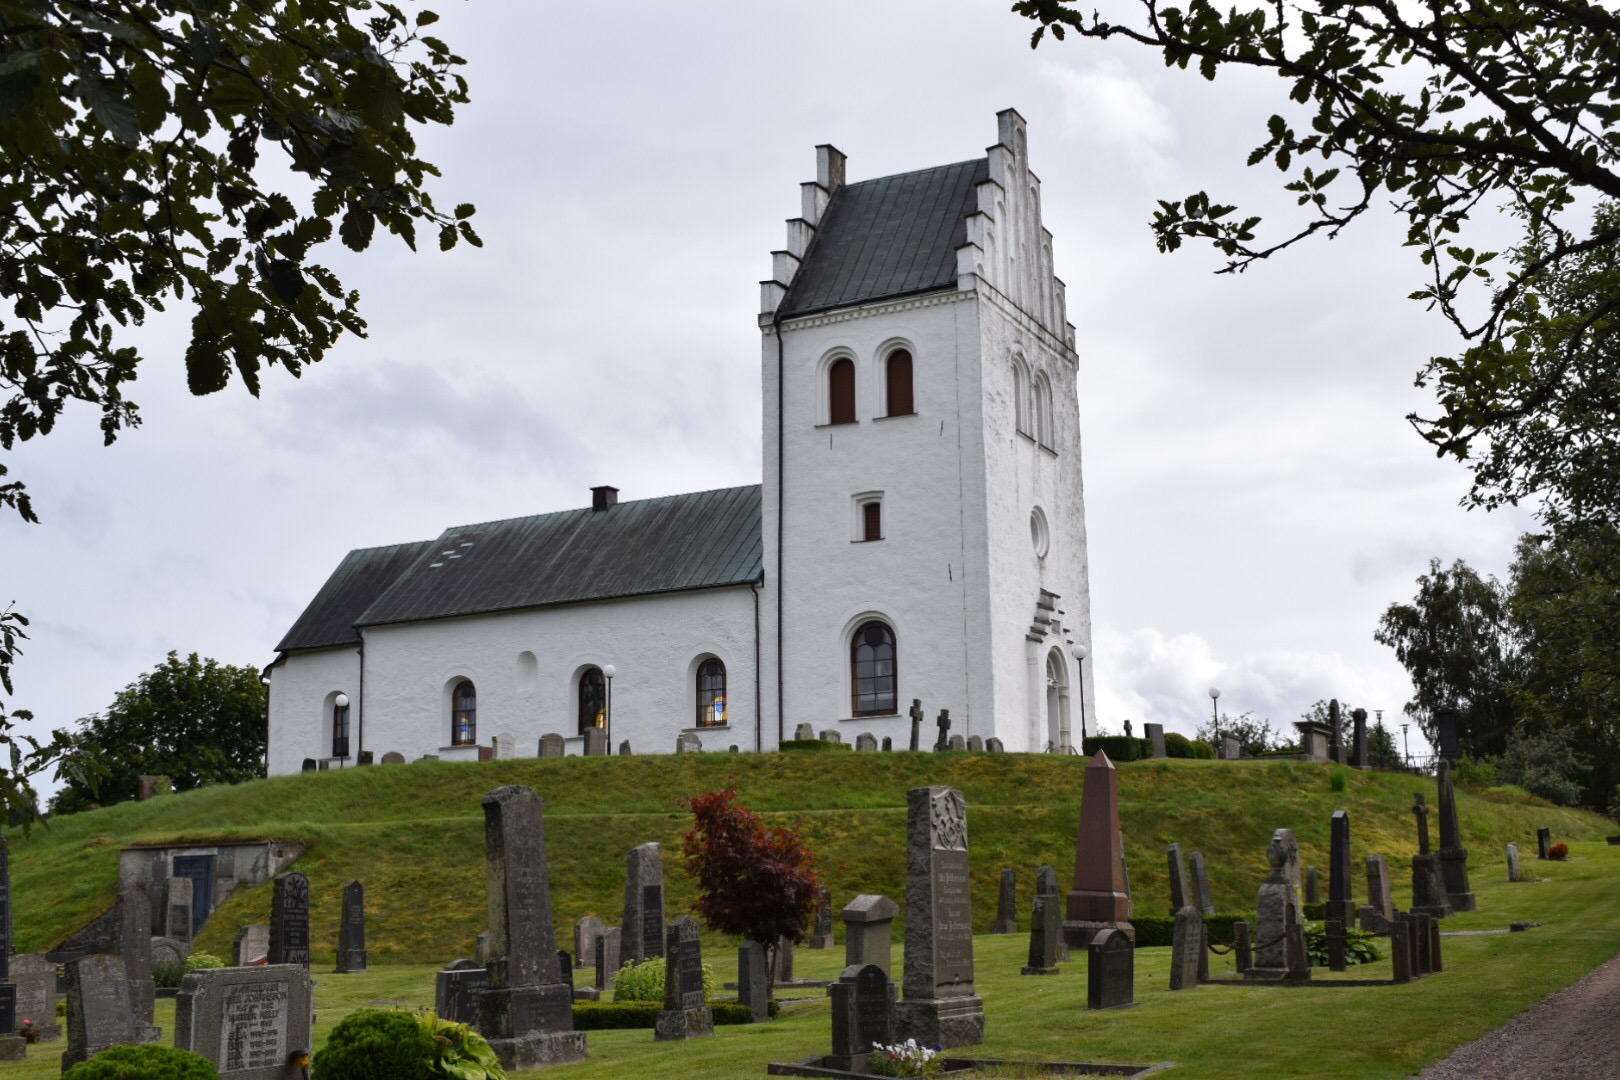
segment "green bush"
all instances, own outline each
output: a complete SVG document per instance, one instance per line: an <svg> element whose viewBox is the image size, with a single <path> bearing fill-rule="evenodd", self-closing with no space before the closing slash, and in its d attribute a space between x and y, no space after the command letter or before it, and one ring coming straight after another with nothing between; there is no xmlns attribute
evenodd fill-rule
<svg viewBox="0 0 1620 1080"><path fill-rule="evenodd" d="M652 1029L663 1004L636 1001L632 1002L576 1002L572 1009L575 1030ZM718 1026L752 1023L752 1011L748 1006L732 1001L710 1001L706 1003L713 1013L714 1023ZM779 1004L773 1001L770 1005L770 1016L778 1016Z"/></svg>
<svg viewBox="0 0 1620 1080"><path fill-rule="evenodd" d="M818 739L794 740L782 740L779 744L779 749L783 751L814 752L853 751L853 745L845 743L832 743Z"/></svg>
<svg viewBox="0 0 1620 1080"><path fill-rule="evenodd" d="M1152 751L1151 741L1131 736L1091 736L1082 741L1082 754L1088 758L1094 757L1098 750L1102 750L1111 761L1120 762L1135 761L1151 757Z"/></svg>
<svg viewBox="0 0 1620 1080"><path fill-rule="evenodd" d="M1330 788L1332 792L1341 794L1347 791L1349 780L1349 770L1343 766L1336 766L1330 773Z"/></svg>
<svg viewBox="0 0 1620 1080"><path fill-rule="evenodd" d="M347 1016L333 1028L326 1044L313 1058L314 1080L434 1080L437 1042L414 1014L398 1010L362 1009Z"/></svg>
<svg viewBox="0 0 1620 1080"><path fill-rule="evenodd" d="M1346 927L1345 964L1351 966L1378 961L1381 956L1374 944L1375 934ZM1325 929L1310 924L1306 929L1306 948L1312 965L1327 967L1330 962L1329 950Z"/></svg>
<svg viewBox="0 0 1620 1080"><path fill-rule="evenodd" d="M1189 759L1214 759L1214 748L1206 742L1192 740L1177 732L1166 732L1164 736L1166 756L1170 758Z"/></svg>
<svg viewBox="0 0 1620 1080"><path fill-rule="evenodd" d="M1501 783L1496 757L1488 755L1477 761L1464 757L1456 763L1452 778L1459 785L1481 790L1486 790L1496 787Z"/></svg>
<svg viewBox="0 0 1620 1080"><path fill-rule="evenodd" d="M188 970L185 960L177 963L163 962L153 964L152 975L154 985L159 988L178 988Z"/></svg>
<svg viewBox="0 0 1620 1080"><path fill-rule="evenodd" d="M217 956L204 952L194 952L186 961L186 971L193 971L207 969L219 969L227 966L223 960Z"/></svg>
<svg viewBox="0 0 1620 1080"><path fill-rule="evenodd" d="M664 993L665 958L649 958L640 964L625 964L614 976L615 1002L648 1002L663 1005ZM705 999L713 997L718 986L711 966L705 963L702 968L703 987Z"/></svg>
<svg viewBox="0 0 1620 1080"><path fill-rule="evenodd" d="M108 1049L77 1065L64 1074L63 1080L218 1080L218 1073L214 1065L206 1059L189 1051L155 1045L119 1046Z"/></svg>
<svg viewBox="0 0 1620 1080"><path fill-rule="evenodd" d="M485 1038L466 1024L441 1019L431 1013L422 1013L418 1021L435 1043L434 1076L451 1078L455 1080L505 1080L505 1074L493 1049Z"/></svg>

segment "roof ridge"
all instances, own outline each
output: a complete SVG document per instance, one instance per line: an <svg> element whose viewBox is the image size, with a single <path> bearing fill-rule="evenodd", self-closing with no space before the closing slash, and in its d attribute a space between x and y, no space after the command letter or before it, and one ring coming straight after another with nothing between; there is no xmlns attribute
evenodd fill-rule
<svg viewBox="0 0 1620 1080"><path fill-rule="evenodd" d="M510 517L449 526L427 542L436 542L440 537L455 530L506 524L512 522L584 512L597 513L591 506L584 506L529 514L514 515ZM696 491L675 493L617 502L614 507L641 505L665 500L685 498L725 491L739 491L763 486L757 483L713 488Z"/></svg>
<svg viewBox="0 0 1620 1080"><path fill-rule="evenodd" d="M898 177L916 175L924 173L957 168L989 160L987 155L980 156L944 164L886 174L857 181L848 181L841 186L839 190L859 187Z"/></svg>

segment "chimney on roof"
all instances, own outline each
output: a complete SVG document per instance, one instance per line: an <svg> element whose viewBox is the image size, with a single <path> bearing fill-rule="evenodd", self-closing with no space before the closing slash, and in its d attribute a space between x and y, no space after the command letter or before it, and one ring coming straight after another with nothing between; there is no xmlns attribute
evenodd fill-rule
<svg viewBox="0 0 1620 1080"><path fill-rule="evenodd" d="M617 502L618 488L611 486L598 486L592 488L592 511L605 511L615 506Z"/></svg>

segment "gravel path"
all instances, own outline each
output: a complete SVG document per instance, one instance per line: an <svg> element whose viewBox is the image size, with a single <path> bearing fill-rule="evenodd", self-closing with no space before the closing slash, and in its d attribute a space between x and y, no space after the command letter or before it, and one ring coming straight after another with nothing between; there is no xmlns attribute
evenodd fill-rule
<svg viewBox="0 0 1620 1080"><path fill-rule="evenodd" d="M1620 1077L1620 955L1593 970L1586 978L1534 1005L1498 1029L1460 1048L1437 1064L1417 1074L1417 1080L1608 1080Z"/></svg>

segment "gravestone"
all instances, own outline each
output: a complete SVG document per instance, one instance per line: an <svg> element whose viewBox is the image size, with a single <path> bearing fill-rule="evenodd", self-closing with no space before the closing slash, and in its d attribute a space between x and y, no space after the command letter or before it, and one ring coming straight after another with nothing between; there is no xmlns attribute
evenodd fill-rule
<svg viewBox="0 0 1620 1080"><path fill-rule="evenodd" d="M1466 912L1475 910L1476 902L1470 887L1467 869L1467 851L1462 846L1459 821L1451 771L1453 759L1441 761L1438 767L1438 790L1440 821L1440 863L1448 902L1454 912Z"/></svg>
<svg viewBox="0 0 1620 1080"><path fill-rule="evenodd" d="M1016 871L1011 868L1001 868L997 916L992 932L999 934L1015 934L1019 931L1016 913Z"/></svg>
<svg viewBox="0 0 1620 1080"><path fill-rule="evenodd" d="M1150 741L1152 748L1152 757L1156 759L1162 759L1167 757L1163 725L1159 723L1144 723L1144 737Z"/></svg>
<svg viewBox="0 0 1620 1080"><path fill-rule="evenodd" d="M1246 921L1239 920L1232 923L1233 935L1233 944L1232 949L1236 971L1241 975L1253 966L1253 960L1250 924Z"/></svg>
<svg viewBox="0 0 1620 1080"><path fill-rule="evenodd" d="M1242 754L1241 743L1236 737L1228 735L1222 737L1222 757L1226 760L1239 760Z"/></svg>
<svg viewBox="0 0 1620 1080"><path fill-rule="evenodd" d="M632 756L631 746L628 740L622 740L618 749L618 755L622 757Z"/></svg>
<svg viewBox="0 0 1620 1080"><path fill-rule="evenodd" d="M753 1022L763 1022L769 1018L769 988L767 980L767 960L765 946L756 941L746 940L738 949L738 1002L749 1008Z"/></svg>
<svg viewBox="0 0 1620 1080"><path fill-rule="evenodd" d="M713 1032L712 1010L705 1004L699 928L695 920L687 915L670 924L667 935L664 1006L655 1020L655 1041L666 1041L711 1036Z"/></svg>
<svg viewBox="0 0 1620 1080"><path fill-rule="evenodd" d="M831 892L829 887L823 885L817 889L817 905L807 947L814 949L830 949L835 947L835 941L832 920Z"/></svg>
<svg viewBox="0 0 1620 1080"><path fill-rule="evenodd" d="M1274 831L1274 840L1278 840L1282 845L1284 856L1283 874L1289 887L1291 900L1296 909L1302 902L1300 847L1292 828L1283 828Z"/></svg>
<svg viewBox="0 0 1620 1080"><path fill-rule="evenodd" d="M1539 827L1537 831L1538 859L1544 860L1548 858L1548 853L1551 846L1551 831L1549 827Z"/></svg>
<svg viewBox="0 0 1620 1080"><path fill-rule="evenodd" d="M702 743L700 737L694 733L686 732L679 735L676 742L676 753L694 753L702 751Z"/></svg>
<svg viewBox="0 0 1620 1080"><path fill-rule="evenodd" d="M14 942L8 844L4 837L0 837L0 1039L8 1040L0 1045L0 1060L14 1060L19 1049L26 1055L25 1043L10 1041L10 1036L17 1029L19 1018L30 1018L18 1012L18 987L10 978L9 963Z"/></svg>
<svg viewBox="0 0 1620 1080"><path fill-rule="evenodd" d="M1063 895L1055 869L1049 865L1043 865L1037 869L1036 886L1036 894L1059 896ZM1060 964L1070 962L1071 954L1067 940L1060 935L1057 945L1057 959Z"/></svg>
<svg viewBox="0 0 1620 1080"><path fill-rule="evenodd" d="M221 1076L236 1080L296 1080L303 1071L290 1063L293 1054L312 1050L313 987L306 968L300 964L246 968L199 969L186 975L176 996L175 1047L195 1053L214 1063Z"/></svg>
<svg viewBox="0 0 1620 1080"><path fill-rule="evenodd" d="M137 1021L132 1011L127 975L120 957L110 954L93 954L68 961L65 966L67 1046L61 1057L63 1071L112 1046L139 1042Z"/></svg>
<svg viewBox="0 0 1620 1080"><path fill-rule="evenodd" d="M595 986L601 991L605 992L613 987L615 975L620 968L621 932L620 927L608 927L594 941L593 955L595 970Z"/></svg>
<svg viewBox="0 0 1620 1080"><path fill-rule="evenodd" d="M1441 972L1443 968L1441 952L1442 943L1439 921L1430 916L1425 916L1429 936L1431 968L1432 972Z"/></svg>
<svg viewBox="0 0 1620 1080"><path fill-rule="evenodd" d="M846 967L840 978L829 987L832 1007L832 1053L822 1060L823 1067L847 1072L866 1073L873 1045L891 1045L894 1041L895 989L887 974L874 965Z"/></svg>
<svg viewBox="0 0 1620 1080"><path fill-rule="evenodd" d="M997 737L992 736L985 740L985 751L991 753L1004 753L1004 743Z"/></svg>
<svg viewBox="0 0 1620 1080"><path fill-rule="evenodd" d="M492 738L492 756L494 760L508 760L516 757L516 751L515 736L509 732L495 734Z"/></svg>
<svg viewBox="0 0 1620 1080"><path fill-rule="evenodd" d="M156 1042L162 1033L154 1024L153 939L151 933L151 907L147 892L137 885L121 890L116 910L115 949L122 962L124 975L128 983L127 998L133 1013L136 1034L140 1042Z"/></svg>
<svg viewBox="0 0 1620 1080"><path fill-rule="evenodd" d="M1172 842L1167 846L1168 868L1168 881L1170 897L1170 909L1172 916L1189 904L1190 900L1186 884L1186 872L1179 843Z"/></svg>
<svg viewBox="0 0 1620 1080"><path fill-rule="evenodd" d="M892 739L890 736L886 736L882 739L881 748L882 752L892 752Z"/></svg>
<svg viewBox="0 0 1620 1080"><path fill-rule="evenodd" d="M1443 707L1436 710L1434 716L1437 730L1439 758L1443 761L1454 765L1460 758L1457 739L1457 724L1458 714L1454 708Z"/></svg>
<svg viewBox="0 0 1620 1080"><path fill-rule="evenodd" d="M1413 810L1417 823L1419 851L1412 859L1412 910L1426 912L1437 917L1447 917L1453 913L1447 896L1438 853L1431 851L1428 821L1429 809L1426 804L1424 794L1415 792Z"/></svg>
<svg viewBox="0 0 1620 1080"><path fill-rule="evenodd" d="M603 729L592 727L586 730L583 737L583 747L582 752L584 756L607 756L607 738L606 733Z"/></svg>
<svg viewBox="0 0 1620 1080"><path fill-rule="evenodd" d="M582 1060L587 1054L586 1035L572 1029L572 992L559 976L554 935L542 798L526 786L510 785L496 789L482 800L488 877L488 988L481 996L478 1027L507 1071Z"/></svg>
<svg viewBox="0 0 1620 1080"><path fill-rule="evenodd" d="M56 1013L56 966L40 954L23 953L10 956L9 982L15 987L15 1020L19 1026L22 1020L29 1020L43 1042L61 1038L62 1032Z"/></svg>
<svg viewBox="0 0 1620 1080"><path fill-rule="evenodd" d="M309 885L307 877L299 872L280 874L274 879L268 960L271 965L298 964L307 968L310 963L309 910Z"/></svg>
<svg viewBox="0 0 1620 1080"><path fill-rule="evenodd" d="M983 752L984 748L984 744L982 738L976 735L968 736L967 743L967 750L970 752Z"/></svg>
<svg viewBox="0 0 1620 1080"><path fill-rule="evenodd" d="M300 767L302 772L306 772L317 771L318 765L316 759L310 758L304 758Z"/></svg>
<svg viewBox="0 0 1620 1080"><path fill-rule="evenodd" d="M913 699L912 705L909 711L910 722L910 731L909 750L917 752L920 748L920 727L925 715L921 705L920 699Z"/></svg>
<svg viewBox="0 0 1620 1080"><path fill-rule="evenodd" d="M1350 821L1347 812L1341 809L1333 812L1330 824L1330 860L1328 917L1349 921L1354 916L1354 903L1352 897L1350 841Z"/></svg>
<svg viewBox="0 0 1620 1080"><path fill-rule="evenodd" d="M1103 929L1094 935L1088 945L1087 1009L1106 1009L1130 1007L1134 1005L1134 941L1123 930Z"/></svg>
<svg viewBox="0 0 1620 1080"><path fill-rule="evenodd" d="M1343 764L1345 759L1343 750L1341 706L1336 698L1330 700L1328 721L1331 730L1330 737L1330 756L1332 761L1339 764Z"/></svg>
<svg viewBox="0 0 1620 1080"><path fill-rule="evenodd" d="M417 763L428 761L440 761L440 755L421 755L416 760Z"/></svg>
<svg viewBox="0 0 1620 1080"><path fill-rule="evenodd" d="M835 745L843 745L841 733L835 729L824 729L819 736L820 740L827 743Z"/></svg>
<svg viewBox="0 0 1620 1080"><path fill-rule="evenodd" d="M966 745L963 737L959 734L952 734L949 739L949 750L958 752L962 752L966 750Z"/></svg>
<svg viewBox="0 0 1620 1080"><path fill-rule="evenodd" d="M475 961L462 959L452 962L447 969L436 972L435 1012L440 1019L473 1025L478 1022L480 1001L488 985L488 971Z"/></svg>
<svg viewBox="0 0 1620 1080"><path fill-rule="evenodd" d="M1033 898L1031 928L1029 941L1028 962L1021 970L1022 975L1058 975L1057 943L1062 937L1061 898L1054 895L1038 895Z"/></svg>
<svg viewBox="0 0 1620 1080"><path fill-rule="evenodd" d="M1394 919L1394 909L1391 890L1391 882L1386 860L1382 855L1371 855L1366 858L1365 863L1369 901L1369 905L1380 918L1386 922Z"/></svg>
<svg viewBox="0 0 1620 1080"><path fill-rule="evenodd" d="M898 905L887 897L871 894L857 895L840 913L845 926L846 954L846 967L877 966L887 974L891 971L892 922L898 913Z"/></svg>
<svg viewBox="0 0 1620 1080"><path fill-rule="evenodd" d="M1199 980L1199 967L1204 948L1204 925L1201 913L1189 904L1177 912L1173 934L1172 961L1169 983L1169 989L1173 991L1196 988Z"/></svg>
<svg viewBox="0 0 1620 1080"><path fill-rule="evenodd" d="M177 939L163 936L153 936L150 941L153 968L183 969L191 952L190 945Z"/></svg>
<svg viewBox="0 0 1620 1080"><path fill-rule="evenodd" d="M1520 876L1518 844L1511 842L1506 845L1506 853L1508 876L1509 882L1519 882Z"/></svg>
<svg viewBox="0 0 1620 1080"><path fill-rule="evenodd" d="M363 884L352 879L343 889L339 931L339 938L336 973L364 973L367 969L366 931Z"/></svg>
<svg viewBox="0 0 1620 1080"><path fill-rule="evenodd" d="M1308 978L1308 963L1302 954L1304 949L1303 928L1297 890L1288 879L1288 868L1291 857L1297 862L1297 849L1291 830L1278 829L1266 851L1272 871L1260 888L1257 905L1256 953L1253 964L1243 975L1248 980L1282 980L1300 977L1301 967Z"/></svg>
<svg viewBox="0 0 1620 1080"><path fill-rule="evenodd" d="M1329 971L1342 972L1346 970L1346 922L1338 918L1329 918L1324 921L1324 936L1327 944L1329 960Z"/></svg>
<svg viewBox="0 0 1620 1080"><path fill-rule="evenodd" d="M663 955L665 932L665 910L663 890L663 870L660 844L654 842L640 845L630 851L627 858L627 880L622 925L623 935L621 947L624 960L635 963Z"/></svg>
<svg viewBox="0 0 1620 1080"><path fill-rule="evenodd" d="M878 748L876 737L869 733L861 733L856 738L854 746L856 752L875 752Z"/></svg>
<svg viewBox="0 0 1620 1080"><path fill-rule="evenodd" d="M794 981L794 942L791 937L784 935L778 939L777 946L771 956L772 971L771 976L774 983L778 985L784 985Z"/></svg>
<svg viewBox="0 0 1620 1080"><path fill-rule="evenodd" d="M1134 928L1129 924L1130 901L1119 822L1117 773L1105 752L1099 750L1086 769L1081 804L1073 885L1067 896L1064 935L1070 948L1085 946L1097 931L1106 928L1122 930L1134 940Z"/></svg>
<svg viewBox="0 0 1620 1080"><path fill-rule="evenodd" d="M809 723L799 723L795 728L794 740L799 741L813 741L816 737L813 725Z"/></svg>
<svg viewBox="0 0 1620 1080"><path fill-rule="evenodd" d="M574 970L575 965L573 957L566 951L558 949L556 953L557 961L557 970L562 981L567 987L571 1001L575 999Z"/></svg>
<svg viewBox="0 0 1620 1080"><path fill-rule="evenodd" d="M566 740L560 733L548 732L539 738L538 753L541 758L560 757L565 756L566 748Z"/></svg>
<svg viewBox="0 0 1620 1080"><path fill-rule="evenodd" d="M1201 852L1193 852L1189 857L1191 894L1188 902L1199 911L1201 915L1207 917L1216 914L1212 899L1204 856Z"/></svg>
<svg viewBox="0 0 1620 1080"><path fill-rule="evenodd" d="M605 923L595 916L587 915L574 923L573 934L574 956L578 965L583 967L588 961L593 963L596 952L596 941L607 929ZM602 984L596 984L600 989Z"/></svg>
<svg viewBox="0 0 1620 1080"><path fill-rule="evenodd" d="M369 766L373 765L374 757L374 752L369 750L362 750L358 753L356 761L357 766Z"/></svg>
<svg viewBox="0 0 1620 1080"><path fill-rule="evenodd" d="M1305 879L1304 902L1308 904L1317 904L1321 902L1320 897L1318 869L1314 865L1307 868Z"/></svg>
<svg viewBox="0 0 1620 1080"><path fill-rule="evenodd" d="M1360 769L1369 768L1367 726L1366 728L1367 713L1365 709L1357 708L1352 712L1353 730L1351 757L1351 766Z"/></svg>
<svg viewBox="0 0 1620 1080"><path fill-rule="evenodd" d="M937 718L938 737L933 748L935 752L944 752L950 749L950 733L951 722L948 709L942 709Z"/></svg>
<svg viewBox="0 0 1620 1080"><path fill-rule="evenodd" d="M386 765L403 764L407 763L404 754L394 751L384 753L381 759L381 764Z"/></svg>
<svg viewBox="0 0 1620 1080"><path fill-rule="evenodd" d="M904 997L897 1015L896 1036L947 1049L982 1043L986 1015L974 988L970 868L965 797L958 791L941 785L911 789L908 793L907 893L904 962Z"/></svg>
<svg viewBox="0 0 1620 1080"><path fill-rule="evenodd" d="M1398 984L1410 982L1412 978L1410 947L1410 932L1411 924L1409 915L1401 912L1391 926L1391 941L1392 981Z"/></svg>
<svg viewBox="0 0 1620 1080"><path fill-rule="evenodd" d="M194 883L190 877L170 877L166 882L163 928L163 935L185 942L190 942L192 935L192 918Z"/></svg>
<svg viewBox="0 0 1620 1080"><path fill-rule="evenodd" d="M1426 976L1433 973L1431 946L1432 942L1431 929L1434 921L1432 916L1424 913L1414 913L1412 917L1412 933L1415 944L1415 975Z"/></svg>
<svg viewBox="0 0 1620 1080"><path fill-rule="evenodd" d="M487 967L489 955L489 932L485 930L477 935L475 941L475 957L479 967Z"/></svg>

